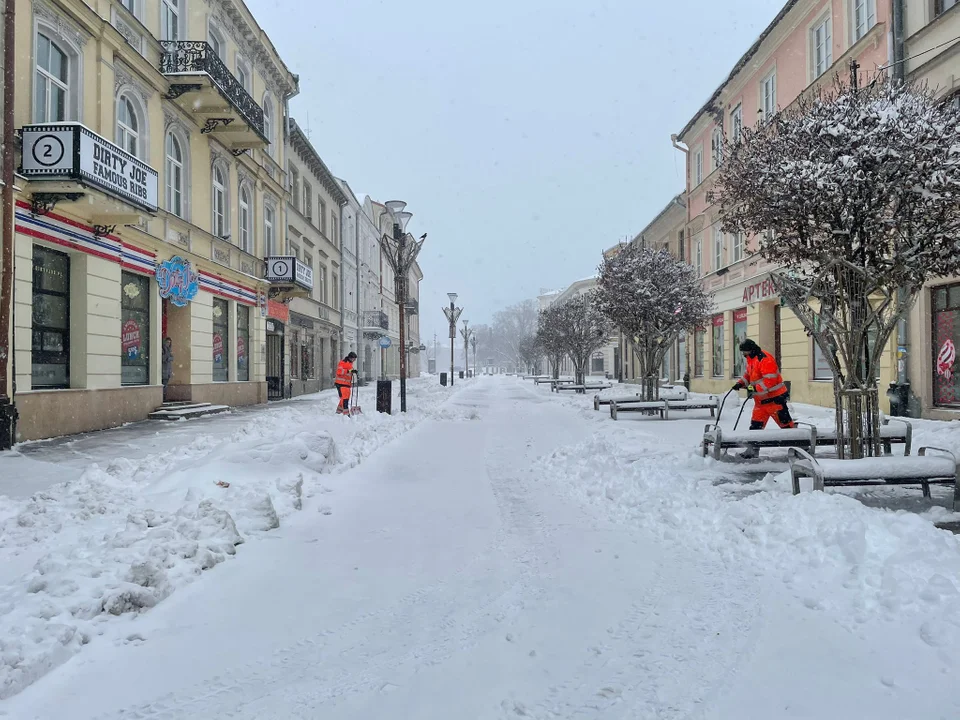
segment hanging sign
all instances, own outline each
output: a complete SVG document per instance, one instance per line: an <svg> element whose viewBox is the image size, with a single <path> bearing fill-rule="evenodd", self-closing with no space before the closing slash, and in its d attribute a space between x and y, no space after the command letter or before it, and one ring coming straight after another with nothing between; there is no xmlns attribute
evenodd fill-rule
<svg viewBox="0 0 960 720"><path fill-rule="evenodd" d="M261 317L267 317L268 313L268 302L266 293L261 290L258 293L258 303L260 310Z"/></svg>
<svg viewBox="0 0 960 720"><path fill-rule="evenodd" d="M724 314L718 314L713 316L712 323L714 327L722 327L724 324Z"/></svg>
<svg viewBox="0 0 960 720"><path fill-rule="evenodd" d="M741 308L733 311L733 319L735 323L742 323L747 322L747 308Z"/></svg>
<svg viewBox="0 0 960 720"><path fill-rule="evenodd" d="M245 360L246 352L245 341L243 337L238 337L237 344L237 351L238 359L241 363Z"/></svg>
<svg viewBox="0 0 960 720"><path fill-rule="evenodd" d="M169 260L161 262L156 268L155 274L159 287L160 298L169 299L176 307L182 307L195 298L199 290L199 276L193 269L191 263L180 256L175 256Z"/></svg>
<svg viewBox="0 0 960 720"><path fill-rule="evenodd" d="M151 213L156 212L158 203L158 172L126 151L78 123L55 123L55 124L25 126L22 130L22 164L19 172L29 177L70 177L97 188Z"/></svg>
<svg viewBox="0 0 960 720"><path fill-rule="evenodd" d="M952 377L952 371L956 358L956 349L952 340L948 338L943 343L937 357L937 373L948 380Z"/></svg>
<svg viewBox="0 0 960 720"><path fill-rule="evenodd" d="M122 352L128 359L133 360L138 359L140 355L141 343L141 334L140 327L134 319L129 319L122 324Z"/></svg>
<svg viewBox="0 0 960 720"><path fill-rule="evenodd" d="M213 339L213 358L215 363L223 363L223 340L221 334L214 334Z"/></svg>

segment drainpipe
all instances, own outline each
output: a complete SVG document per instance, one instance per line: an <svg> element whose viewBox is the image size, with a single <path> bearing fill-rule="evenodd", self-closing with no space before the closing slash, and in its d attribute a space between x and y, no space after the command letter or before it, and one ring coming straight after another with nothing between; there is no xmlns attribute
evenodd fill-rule
<svg viewBox="0 0 960 720"><path fill-rule="evenodd" d="M14 230L15 129L14 106L16 82L15 69L15 0L6 0L4 12L3 91L3 132L2 165L2 217L3 227L0 236L0 337L0 451L10 449L16 440L17 409L14 403L14 379L9 372L13 362L12 329L14 279Z"/></svg>
<svg viewBox="0 0 960 720"><path fill-rule="evenodd" d="M685 358L685 369L684 384L689 392L690 387L690 347L693 343L689 341L696 335L685 338L684 348ZM689 203L684 207L687 211L687 221L684 228L684 235L686 244L692 253L692 238L689 229ZM677 134L672 134L671 139L673 147L687 156L689 155L689 148L685 147L679 143ZM686 175L687 159L685 156L685 190L686 188L687 179Z"/></svg>
<svg viewBox="0 0 960 720"><path fill-rule="evenodd" d="M896 356L897 362L897 379L886 392L891 402L891 414L910 417L917 415L918 399L911 391L909 362L910 354L910 323L909 313L899 320L897 330L898 344ZM892 78L895 82L904 82L906 77L905 58L905 41L904 28L905 0L892 0L891 6L892 18L892 49L893 53ZM906 300L907 288L899 288L898 293L900 301Z"/></svg>

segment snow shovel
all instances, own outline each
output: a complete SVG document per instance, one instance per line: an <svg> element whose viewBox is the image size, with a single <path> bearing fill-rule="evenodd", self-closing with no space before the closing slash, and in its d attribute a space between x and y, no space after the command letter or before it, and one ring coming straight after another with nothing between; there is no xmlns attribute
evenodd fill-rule
<svg viewBox="0 0 960 720"><path fill-rule="evenodd" d="M358 404L359 388L356 376L354 376L351 388L351 395L349 403L349 414L350 416L362 414L361 408Z"/></svg>

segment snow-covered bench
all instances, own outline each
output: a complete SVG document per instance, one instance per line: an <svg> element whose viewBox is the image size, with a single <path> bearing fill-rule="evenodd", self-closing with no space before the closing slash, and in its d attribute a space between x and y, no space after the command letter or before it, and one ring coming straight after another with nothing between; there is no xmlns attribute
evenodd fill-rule
<svg viewBox="0 0 960 720"><path fill-rule="evenodd" d="M724 431L714 422L705 426L701 449L705 458L711 451L714 458L720 461L722 450L752 446L760 448L775 448L806 447L815 452L817 441L817 429L812 425L788 429L777 428L760 430Z"/></svg>
<svg viewBox="0 0 960 720"><path fill-rule="evenodd" d="M960 511L960 485L958 481L956 456L950 451L933 447L921 447L918 456L901 456L848 459L819 459L799 448L792 448L788 451L790 463L792 488L795 495L800 493L799 481L801 477L812 477L814 490L823 490L827 486L921 485L924 498L930 498L930 484L954 484L953 510ZM928 455L931 450L941 455Z"/></svg>
<svg viewBox="0 0 960 720"><path fill-rule="evenodd" d="M619 413L626 412L659 413L662 419L669 419L669 410L685 411L690 410L705 409L710 410L710 414L713 418L718 407L718 399L711 396L706 400L689 400L684 397L675 399L661 397L660 400L649 401L628 399L624 401L616 400L610 403L611 418L617 421Z"/></svg>
<svg viewBox="0 0 960 720"><path fill-rule="evenodd" d="M583 394L587 391L594 390L602 390L609 389L613 386L609 384L582 384L578 385L574 384L559 383L551 387L553 391L557 392L566 391L574 391L579 394Z"/></svg>
<svg viewBox="0 0 960 720"><path fill-rule="evenodd" d="M556 379L548 377L543 378L535 378L534 381L536 385L544 384L548 384L552 386L559 384L571 384L575 383L575 380L571 379L560 378Z"/></svg>
<svg viewBox="0 0 960 720"><path fill-rule="evenodd" d="M892 444L904 444L904 456L910 455L912 446L912 425L905 420L897 419L892 421L886 417L879 429L880 439L887 455L892 454ZM817 431L817 446L835 446L837 441L837 434L835 429Z"/></svg>
<svg viewBox="0 0 960 720"><path fill-rule="evenodd" d="M600 395L594 396L594 409L598 411L601 406L609 405L613 402L620 404L635 402L644 402L640 392L630 395L601 397ZM680 401L687 400L687 396L685 392L664 393L662 391L660 395L660 400L672 400Z"/></svg>
<svg viewBox="0 0 960 720"><path fill-rule="evenodd" d="M523 378L525 380L549 379L550 376L538 375L524 375Z"/></svg>

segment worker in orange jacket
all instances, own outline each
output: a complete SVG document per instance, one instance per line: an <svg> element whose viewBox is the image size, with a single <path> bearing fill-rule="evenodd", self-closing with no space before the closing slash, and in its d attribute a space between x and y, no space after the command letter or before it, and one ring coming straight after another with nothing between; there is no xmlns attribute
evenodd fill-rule
<svg viewBox="0 0 960 720"><path fill-rule="evenodd" d="M755 403L751 419L750 430L762 430L772 418L780 428L796 428L787 406L788 390L773 356L763 351L753 340L746 339L738 346L746 362L744 374L734 386L735 390L746 388L751 392ZM747 459L759 457L759 447L751 445L739 457Z"/></svg>
<svg viewBox="0 0 960 720"><path fill-rule="evenodd" d="M358 357L356 353L351 351L347 356L338 363L335 380L335 384L338 391L340 400L337 410L337 414L349 414L349 404L354 377L358 371L352 365Z"/></svg>

